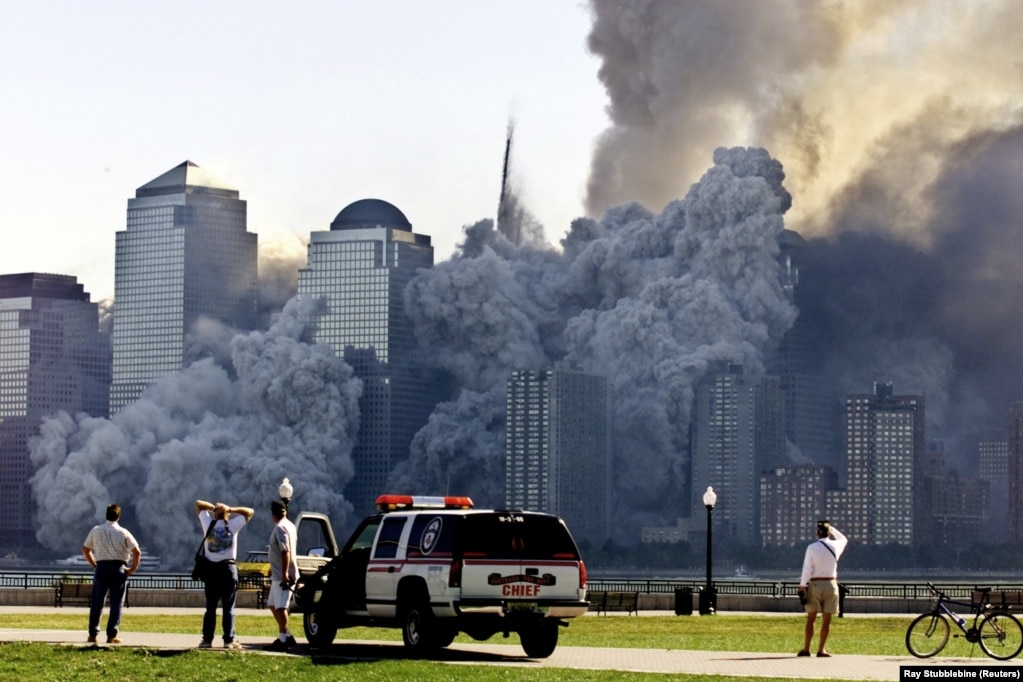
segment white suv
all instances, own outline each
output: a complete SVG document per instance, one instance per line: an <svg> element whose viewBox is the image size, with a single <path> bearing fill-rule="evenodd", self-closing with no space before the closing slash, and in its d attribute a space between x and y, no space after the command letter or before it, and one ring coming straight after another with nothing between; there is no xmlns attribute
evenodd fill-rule
<svg viewBox="0 0 1023 682"><path fill-rule="evenodd" d="M325 516L303 514L298 518L300 547L318 545L312 556L298 557L303 570L291 611L302 613L306 638L313 647L329 647L339 628L358 626L401 627L405 646L423 653L449 645L460 630L481 641L497 633L517 632L526 655L535 658L547 657L556 649L559 627L587 611L585 566L564 521L550 514L512 510L474 510L470 498L385 495L377 499L378 514L364 519L339 554L333 546L333 533Z"/></svg>

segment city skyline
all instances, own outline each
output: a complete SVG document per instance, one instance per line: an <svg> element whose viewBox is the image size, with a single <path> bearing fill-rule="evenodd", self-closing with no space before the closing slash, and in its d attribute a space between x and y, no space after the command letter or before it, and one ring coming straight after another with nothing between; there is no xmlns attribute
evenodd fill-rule
<svg viewBox="0 0 1023 682"><path fill-rule="evenodd" d="M928 434L948 441L948 460L957 465L971 455L976 432L1002 426L1023 382L1023 358L1016 352L1023 266L1020 227L1023 136L1019 76L1004 58L1019 41L1010 29L1022 9L995 1L980 12L947 17L935 2L897 2L871 8L835 4L815 14L804 4L780 0L734 14L727 3L698 4L594 1L572 9L578 40L568 50L587 72L567 74L517 42L504 72L466 57L467 37L426 48L415 30L445 24L442 13L354 14L315 8L315 39L297 62L275 61L278 34L265 5L211 8L202 23L185 11L173 26L196 39L181 62L166 60L162 35L143 45L123 25L146 29L146 15L90 13L83 21L110 19L93 34L57 27L37 44L62 48L40 54L29 30L4 45L26 69L0 75L10 108L0 140L15 151L0 180L13 189L0 204L10 268L0 261L0 272L51 271L77 276L97 301L104 295L86 273L112 256L114 226L123 225L123 192L188 158L240 190L248 203L274 205L278 218L249 220L284 228L285 243L261 238L261 270L275 250L281 272L305 261L304 235L323 226L338 207L366 197L395 201L436 245L436 268L412 281L403 298L428 362L451 375L459 397L441 405L413 444L408 476L434 467L436 479L483 487L499 455L500 391L508 371L570 361L607 374L616 394L616 455L625 466L615 484L623 535L663 513L684 481L692 390L715 362L744 364L756 372L796 323L805 323L800 370L818 375L832 402L882 379L927 399ZM510 243L494 228L508 118L515 122L510 185L526 239ZM334 39L339 17L379 28L401 50ZM777 240L787 229L800 231L806 242L792 246L799 280L778 283ZM128 159L129 179L115 163L99 184L86 181L80 166L106 157ZM527 52L560 81L557 97L539 86L519 59ZM575 111L572 153L552 141L561 106ZM536 186L573 205L566 218L550 219ZM518 86L531 93L529 107L507 114L507 92ZM546 130L544 173L536 172L536 126ZM262 337L268 343L297 343L290 327ZM96 202L118 204L118 216L97 221ZM223 69L208 69L213 44L222 45ZM80 60L79 78L64 82L71 56ZM597 103L563 84L594 86ZM812 430L803 430L809 448L828 447ZM43 254L70 267L39 267L34 259ZM569 44L553 17L551 44ZM457 6L478 22L499 15ZM19 7L17 18L34 27L35 11ZM430 72L435 48L449 68ZM819 455L829 465L842 455L837 448ZM727 55L707 35L730 39ZM534 17L538 6L526 5L516 16ZM93 92L111 97L91 109Z"/></svg>

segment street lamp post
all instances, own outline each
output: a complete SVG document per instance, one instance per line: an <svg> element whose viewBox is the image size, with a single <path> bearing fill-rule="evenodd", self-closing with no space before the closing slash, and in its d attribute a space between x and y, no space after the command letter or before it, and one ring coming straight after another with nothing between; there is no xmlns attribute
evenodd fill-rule
<svg viewBox="0 0 1023 682"><path fill-rule="evenodd" d="M706 585L700 595L699 604L699 614L704 615L709 615L716 612L716 592L712 582L712 512L717 500L717 496L714 492L712 487L708 487L702 498L704 504L707 510L707 558Z"/></svg>
<svg viewBox="0 0 1023 682"><path fill-rule="evenodd" d="M279 487L278 492L284 505L285 509L287 508L294 491L293 487L290 483L289 479L285 477Z"/></svg>

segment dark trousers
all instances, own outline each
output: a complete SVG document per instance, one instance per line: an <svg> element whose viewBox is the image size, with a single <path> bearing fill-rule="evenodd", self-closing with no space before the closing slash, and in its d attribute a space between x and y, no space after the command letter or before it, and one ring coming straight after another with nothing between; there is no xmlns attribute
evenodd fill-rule
<svg viewBox="0 0 1023 682"><path fill-rule="evenodd" d="M238 585L238 577L236 564L224 561L212 563L211 574L205 582L205 593L206 609L203 620L203 641L212 642L215 634L218 604L223 604L223 615L222 622L225 645L231 643L235 638L234 622L235 618L235 607Z"/></svg>
<svg viewBox="0 0 1023 682"><path fill-rule="evenodd" d="M90 636L98 635L100 618L108 592L110 599L110 613L107 623L106 632L109 639L117 636L128 576L125 572L125 564L121 562L102 561L97 563L94 576L89 619L89 632Z"/></svg>

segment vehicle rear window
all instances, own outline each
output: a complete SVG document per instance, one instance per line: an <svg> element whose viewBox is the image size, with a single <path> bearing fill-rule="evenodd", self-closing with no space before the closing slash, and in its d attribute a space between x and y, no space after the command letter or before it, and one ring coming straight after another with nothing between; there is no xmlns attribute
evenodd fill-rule
<svg viewBox="0 0 1023 682"><path fill-rule="evenodd" d="M462 520L463 525L461 550L464 558L484 557L492 559L535 560L568 559L574 560L579 558L578 550L567 528L558 517L551 515L514 512L494 512L483 514L468 514Z"/></svg>

